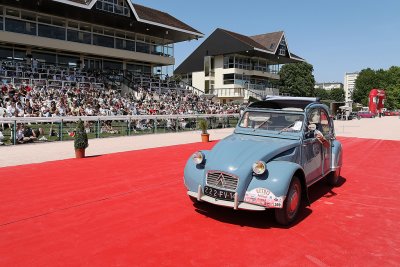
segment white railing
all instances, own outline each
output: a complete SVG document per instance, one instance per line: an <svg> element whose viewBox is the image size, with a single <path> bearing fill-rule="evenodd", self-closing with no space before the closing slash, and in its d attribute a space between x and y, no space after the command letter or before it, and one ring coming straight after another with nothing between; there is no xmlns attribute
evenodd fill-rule
<svg viewBox="0 0 400 267"><path fill-rule="evenodd" d="M87 127L89 138L102 138L110 136L127 136L141 134L152 134L172 132L191 131L198 129L198 123L199 119L204 119L208 121L210 129L219 128L227 128L235 126L240 116L238 113L232 114L202 114L180 115L131 115L109 116L76 116L54 117L0 117L0 126L4 129L3 134L5 138L4 143L13 144L18 144L17 134L20 125L34 129L42 128L42 137L49 141L56 141L71 140L72 138L69 134L75 129L77 120L82 119Z"/></svg>
<svg viewBox="0 0 400 267"><path fill-rule="evenodd" d="M26 123L47 122L51 123L63 121L66 122L75 122L81 119L84 121L114 121L141 120L145 120L149 119L154 120L177 119L210 118L220 118L233 117L237 118L241 115L234 113L232 114L196 114L174 115L127 115L105 116L74 116L52 117L0 117L0 123L11 123L15 122L20 123Z"/></svg>

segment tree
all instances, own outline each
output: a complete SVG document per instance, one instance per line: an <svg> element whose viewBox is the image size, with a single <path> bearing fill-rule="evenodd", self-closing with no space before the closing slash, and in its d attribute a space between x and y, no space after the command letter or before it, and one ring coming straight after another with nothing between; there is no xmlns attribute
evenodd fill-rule
<svg viewBox="0 0 400 267"><path fill-rule="evenodd" d="M329 94L331 96L328 98L337 102L344 102L345 100L345 93L343 89L339 88L335 88L331 90Z"/></svg>
<svg viewBox="0 0 400 267"><path fill-rule="evenodd" d="M385 107L389 109L396 109L400 108L400 67L396 66L393 66L387 70L380 69L378 70L373 70L369 68L362 70L357 77L355 85L355 89L353 93L353 100L357 103L362 103L365 107L368 103L369 93L373 88L385 90L386 96Z"/></svg>
<svg viewBox="0 0 400 267"><path fill-rule="evenodd" d="M400 109L400 82L399 84L390 86L385 90L386 96L385 107L389 109L390 110L395 110Z"/></svg>
<svg viewBox="0 0 400 267"><path fill-rule="evenodd" d="M313 75L313 67L310 63L302 62L298 63L285 64L281 69L279 73L280 77L280 83L282 93L287 93L293 96L313 96L314 94L315 79Z"/></svg>
<svg viewBox="0 0 400 267"><path fill-rule="evenodd" d="M74 135L74 145L75 149L86 149L88 146L88 139L87 134L84 127L84 123L80 118L77 124L76 131Z"/></svg>
<svg viewBox="0 0 400 267"><path fill-rule="evenodd" d="M359 74L356 80L355 84L355 88L353 94L353 98L354 102L360 103L365 106L368 104L368 99L369 93L371 89L376 88L378 89L382 83L383 73L379 73L379 74L375 71L369 68L365 69L363 69Z"/></svg>
<svg viewBox="0 0 400 267"><path fill-rule="evenodd" d="M314 91L316 97L321 97L319 98L325 100L329 99L329 92L327 90L319 88L315 89L315 93Z"/></svg>

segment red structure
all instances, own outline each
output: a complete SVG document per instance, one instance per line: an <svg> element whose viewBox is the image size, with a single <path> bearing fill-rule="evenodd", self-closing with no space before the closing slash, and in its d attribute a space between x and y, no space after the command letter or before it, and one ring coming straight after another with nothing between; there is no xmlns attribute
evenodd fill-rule
<svg viewBox="0 0 400 267"><path fill-rule="evenodd" d="M384 107L384 101L386 97L385 95L385 91L381 89L373 89L370 91L369 98L369 111L375 114L378 114L382 112L382 108Z"/></svg>

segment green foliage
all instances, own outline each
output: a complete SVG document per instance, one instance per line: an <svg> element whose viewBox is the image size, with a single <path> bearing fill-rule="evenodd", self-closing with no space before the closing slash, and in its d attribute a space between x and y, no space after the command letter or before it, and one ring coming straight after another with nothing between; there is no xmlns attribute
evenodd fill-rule
<svg viewBox="0 0 400 267"><path fill-rule="evenodd" d="M376 88L380 88L380 82L378 76L377 76L375 71L369 68L365 69L363 69L359 74L356 80L355 84L355 88L353 94L353 98L354 102L359 103L361 103L365 107L368 103L368 96L371 89Z"/></svg>
<svg viewBox="0 0 400 267"><path fill-rule="evenodd" d="M345 101L345 93L343 89L339 88L335 88L331 90L330 89L329 95L329 99L333 100L337 102L341 102Z"/></svg>
<svg viewBox="0 0 400 267"><path fill-rule="evenodd" d="M329 96L329 92L327 90L319 88L316 88L314 94L315 92L315 96L318 97L320 97L321 101L323 99L325 100L330 99Z"/></svg>
<svg viewBox="0 0 400 267"><path fill-rule="evenodd" d="M199 128L202 132L202 134L206 134L207 132L208 127L208 123L206 119L200 119L198 122L198 126Z"/></svg>
<svg viewBox="0 0 400 267"><path fill-rule="evenodd" d="M282 93L288 93L292 96L314 96L315 79L313 75L313 67L311 64L304 62L299 63L285 64L281 69L279 73L280 77L280 84Z"/></svg>
<svg viewBox="0 0 400 267"><path fill-rule="evenodd" d="M396 109L400 108L399 103L400 94L399 90L400 86L400 67L396 66L393 66L387 70L380 69L378 70L373 70L369 68L365 69L360 72L356 80L355 87L353 94L353 99L356 103L360 103L364 106L368 106L368 101L369 93L373 88L385 90L386 98L385 107L389 109Z"/></svg>
<svg viewBox="0 0 400 267"><path fill-rule="evenodd" d="M77 124L76 131L74 137L74 145L75 149L86 149L88 146L88 139L87 134L84 128L84 124L82 120L80 118Z"/></svg>
<svg viewBox="0 0 400 267"><path fill-rule="evenodd" d="M331 90L328 91L328 90L318 88L316 89L315 90L315 95L316 97L320 97L321 100L330 100L333 102L344 102L345 100L345 93L343 89L339 88L335 88Z"/></svg>
<svg viewBox="0 0 400 267"><path fill-rule="evenodd" d="M386 107L390 110L395 110L400 109L400 83L396 84L398 85L392 85L388 87L385 91L386 92L386 96L385 107Z"/></svg>

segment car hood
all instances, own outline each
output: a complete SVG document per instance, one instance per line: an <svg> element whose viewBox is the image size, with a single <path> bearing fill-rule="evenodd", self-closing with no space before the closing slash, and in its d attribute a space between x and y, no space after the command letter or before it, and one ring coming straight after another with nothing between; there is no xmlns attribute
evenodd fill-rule
<svg viewBox="0 0 400 267"><path fill-rule="evenodd" d="M252 165L255 161L260 160L267 162L274 157L281 153L297 146L300 144L300 140L287 139L259 136L255 136L240 134L234 134L225 138L215 145L208 155L206 165L206 170L219 170L234 174L239 174L244 171L251 171Z"/></svg>

